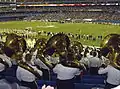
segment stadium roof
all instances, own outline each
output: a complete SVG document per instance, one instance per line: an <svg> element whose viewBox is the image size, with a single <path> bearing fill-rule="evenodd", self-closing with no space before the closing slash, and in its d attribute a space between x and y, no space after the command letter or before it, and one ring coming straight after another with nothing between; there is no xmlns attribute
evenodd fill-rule
<svg viewBox="0 0 120 89"><path fill-rule="evenodd" d="M74 3L72 4L76 3L74 4L79 3L120 3L120 0L0 0L0 4L2 2L19 2L17 3L21 2L24 3L22 2L27 3L42 3L55 4L65 4L63 3L67 4L71 4Z"/></svg>
<svg viewBox="0 0 120 89"><path fill-rule="evenodd" d="M45 1L54 2L52 1L60 2L64 1L73 2L103 2L112 1L112 2L116 1L120 1L120 0L17 0L15 1L22 2L47 2ZM6 1L7 0L5 0L5 1Z"/></svg>

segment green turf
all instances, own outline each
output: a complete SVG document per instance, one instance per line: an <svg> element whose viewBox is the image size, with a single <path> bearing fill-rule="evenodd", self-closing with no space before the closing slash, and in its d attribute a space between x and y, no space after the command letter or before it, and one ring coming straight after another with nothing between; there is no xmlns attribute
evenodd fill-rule
<svg viewBox="0 0 120 89"><path fill-rule="evenodd" d="M99 35L105 36L106 35L112 33L118 33L119 35L120 31L120 26L110 25L97 24L83 23L66 23L62 24L54 22L44 22L36 21L32 22L18 21L11 21L9 22L0 22L0 29L25 29L27 27L32 27L33 30L42 31L42 30L44 31L59 32L63 32L67 33L69 32L74 34L78 33L76 34L90 34L96 37ZM82 40L80 40L82 44L89 45L95 45L99 46L100 42L100 40L95 41L91 41L80 39Z"/></svg>

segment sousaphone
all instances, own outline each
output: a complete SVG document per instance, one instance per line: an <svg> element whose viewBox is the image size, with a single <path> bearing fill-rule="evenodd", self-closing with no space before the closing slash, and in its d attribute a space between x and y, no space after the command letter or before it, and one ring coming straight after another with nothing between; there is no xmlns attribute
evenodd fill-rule
<svg viewBox="0 0 120 89"><path fill-rule="evenodd" d="M63 56L67 51L70 45L70 41L68 36L67 35L62 33L59 33L53 36L47 41L46 48L44 53L51 56L55 53L59 55L59 56Z"/></svg>
<svg viewBox="0 0 120 89"><path fill-rule="evenodd" d="M73 41L71 45L71 47L75 53L74 56L75 54L76 59L81 60L82 54L81 56L81 52L83 52L83 48L84 48L82 44L80 43L82 42L77 41Z"/></svg>
<svg viewBox="0 0 120 89"><path fill-rule="evenodd" d="M36 42L34 46L34 50L38 50L37 55L37 56L47 67L51 69L52 67L53 69L53 66L51 62L47 59L45 54L44 53L44 52L46 48L47 39L43 38L39 38Z"/></svg>
<svg viewBox="0 0 120 89"><path fill-rule="evenodd" d="M13 34L8 34L6 38L4 49L5 54L12 59L15 59L17 61L21 60L22 55L24 51L25 51L27 47L26 46L26 41L24 40L25 39L17 35L12 33ZM20 57L20 58L19 59L19 57Z"/></svg>
<svg viewBox="0 0 120 89"><path fill-rule="evenodd" d="M38 77L40 77L38 72L37 72L31 67L26 63L22 61L22 58L23 54L25 51L27 47L26 44L27 46L25 39L22 37L12 33L13 34L9 34L7 35L4 47L4 52L7 56L11 58L11 61L14 61L12 60L16 61L17 64L21 67L27 70L32 73Z"/></svg>
<svg viewBox="0 0 120 89"><path fill-rule="evenodd" d="M70 39L69 38L66 34L60 33L57 34L51 37L48 41L46 45L46 49L45 52L46 54L51 56L55 54L58 54L60 58L59 59L60 63L64 65L64 66L80 68L82 67L82 65L79 61L75 59L75 51L71 48ZM79 51L83 49L80 48L80 46L78 47ZM77 43L76 45L78 45Z"/></svg>
<svg viewBox="0 0 120 89"><path fill-rule="evenodd" d="M105 36L103 40L102 39L101 48L101 54L106 57L110 60L110 64L114 67L120 70L120 34L110 34L106 36Z"/></svg>

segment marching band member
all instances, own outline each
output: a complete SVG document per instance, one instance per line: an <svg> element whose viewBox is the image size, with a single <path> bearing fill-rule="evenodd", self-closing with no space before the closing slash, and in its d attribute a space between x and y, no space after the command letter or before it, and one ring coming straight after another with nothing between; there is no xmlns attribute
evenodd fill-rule
<svg viewBox="0 0 120 89"><path fill-rule="evenodd" d="M120 85L114 88L110 88L113 89L120 89Z"/></svg>
<svg viewBox="0 0 120 89"><path fill-rule="evenodd" d="M43 73L42 79L45 80L50 80L50 68L41 60L43 59L49 62L50 62L47 58L43 56L39 57L38 58L38 54L37 57L34 61L35 65L39 66L39 67Z"/></svg>
<svg viewBox="0 0 120 89"><path fill-rule="evenodd" d="M18 79L21 83L21 86L20 87L24 89L24 88L27 89L27 88L32 89L38 89L38 87L35 80L36 80L36 76L30 71L20 66L18 66L16 75ZM25 66L26 64L28 68L28 65L31 69L32 70L38 73L40 77L41 75L42 77L42 71L37 69L36 67L32 65L31 61L32 55L30 54L26 54L25 58L26 62Z"/></svg>
<svg viewBox="0 0 120 89"><path fill-rule="evenodd" d="M6 56L3 51L1 47L0 52L0 89L11 89L11 85L9 84L5 78L5 75L6 69L12 66L12 64L9 57Z"/></svg>
<svg viewBox="0 0 120 89"><path fill-rule="evenodd" d="M91 75L97 75L98 74L98 70L101 65L101 59L97 57L97 55L96 51L92 51L92 53L93 57L89 58L89 62L90 72Z"/></svg>
<svg viewBox="0 0 120 89"><path fill-rule="evenodd" d="M44 55L38 52L38 53L35 52L34 54L34 58L35 58L34 60L35 65L39 66L40 69L41 69L42 72L43 72L43 76L42 77L43 80L50 80L51 79L51 75L50 75L51 74L50 72L54 65L58 63L59 57L55 57L45 54ZM35 56L36 53L36 56ZM36 57L36 58L35 57Z"/></svg>
<svg viewBox="0 0 120 89"><path fill-rule="evenodd" d="M42 38L37 40L35 45L34 48L36 49L33 53L32 60L33 60L35 65L36 65L40 68L43 73L42 79L45 80L50 80L50 70L52 67L53 66L52 63L49 58L52 58L45 53L44 52L44 51L46 47L46 39Z"/></svg>
<svg viewBox="0 0 120 89"><path fill-rule="evenodd" d="M109 60L107 64L108 65L105 69L104 67L99 69L98 73L101 74L107 74L107 78L106 82L105 87L104 89L110 89L115 87L119 85L120 85L120 61L119 63L120 57L120 35L118 34L110 34L106 36L105 36L101 44L101 54Z"/></svg>
<svg viewBox="0 0 120 89"><path fill-rule="evenodd" d="M105 89L110 89L119 85L120 83L120 71L112 66L110 65L109 64L106 68L102 68L102 67L98 70L98 74L105 74L106 72L107 76L107 77Z"/></svg>
<svg viewBox="0 0 120 89"><path fill-rule="evenodd" d="M66 64L66 60L64 59L63 60L63 61L58 64L53 68L53 72L57 74L57 82L56 80L57 85L57 89L74 89L74 78L75 76L80 74L81 70L80 68L70 67L68 62L68 64ZM74 59L74 55L73 57L74 54L66 54L66 57L63 57L61 58L65 58L72 61Z"/></svg>

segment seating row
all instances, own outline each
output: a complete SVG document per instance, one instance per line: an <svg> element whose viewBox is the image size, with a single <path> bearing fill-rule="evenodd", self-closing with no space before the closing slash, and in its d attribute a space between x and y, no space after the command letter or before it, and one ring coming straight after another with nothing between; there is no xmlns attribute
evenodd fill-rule
<svg viewBox="0 0 120 89"><path fill-rule="evenodd" d="M104 89L104 86L106 85L102 84L95 84L81 83L75 83L75 89L92 89L92 88L96 89L94 88L99 89ZM45 83L45 85L49 85L55 87L56 87L56 82L54 81L48 81L41 80L37 81L39 88L40 89L41 89L41 88Z"/></svg>

